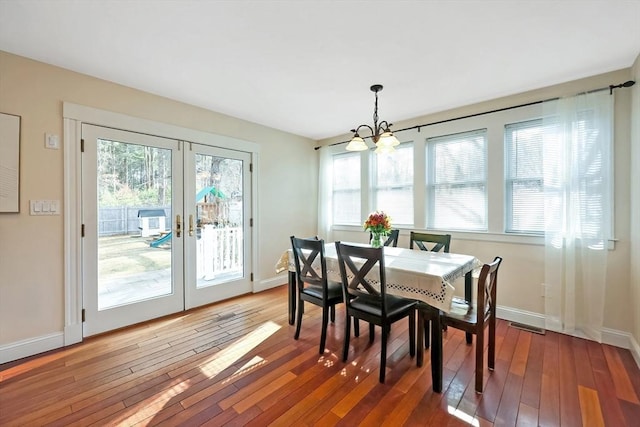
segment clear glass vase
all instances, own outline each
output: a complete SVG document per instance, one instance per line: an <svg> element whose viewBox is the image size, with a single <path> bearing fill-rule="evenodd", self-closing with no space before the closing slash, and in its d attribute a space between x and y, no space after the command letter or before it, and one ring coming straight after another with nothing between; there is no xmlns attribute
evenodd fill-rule
<svg viewBox="0 0 640 427"><path fill-rule="evenodd" d="M371 238L370 245L375 248L382 247L384 242L384 237L386 236L382 233L371 232Z"/></svg>

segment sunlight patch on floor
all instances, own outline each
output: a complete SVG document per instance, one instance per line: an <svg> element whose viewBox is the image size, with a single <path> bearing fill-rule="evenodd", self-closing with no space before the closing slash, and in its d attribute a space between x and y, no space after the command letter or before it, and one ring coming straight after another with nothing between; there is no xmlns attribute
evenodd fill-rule
<svg viewBox="0 0 640 427"><path fill-rule="evenodd" d="M226 379L222 381L222 384L226 384L234 381L236 378L248 373L266 364L267 362L265 359L259 356L255 356L230 376Z"/></svg>
<svg viewBox="0 0 640 427"><path fill-rule="evenodd" d="M128 408L124 412L117 414L116 418L109 420L110 425L129 426L140 423L146 425L153 420L153 417L165 407L174 397L179 395L190 387L191 379L175 383L168 389L159 395L154 397L148 398Z"/></svg>
<svg viewBox="0 0 640 427"><path fill-rule="evenodd" d="M470 415L451 406L448 406L448 413L452 415L466 423L472 426L477 427L480 425L478 419L477 419Z"/></svg>
<svg viewBox="0 0 640 427"><path fill-rule="evenodd" d="M225 348L214 355L200 367L201 371L210 378L212 378L230 366L239 359L268 338L281 328L281 326L271 321L268 321L259 326L259 327L245 336L239 339L231 345Z"/></svg>

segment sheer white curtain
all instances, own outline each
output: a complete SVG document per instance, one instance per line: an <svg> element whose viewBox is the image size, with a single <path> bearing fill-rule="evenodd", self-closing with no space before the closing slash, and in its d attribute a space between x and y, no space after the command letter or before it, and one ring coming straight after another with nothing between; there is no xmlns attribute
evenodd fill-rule
<svg viewBox="0 0 640 427"><path fill-rule="evenodd" d="M612 204L613 98L606 90L545 103L543 119L543 155L545 222L545 280L546 286L545 309L547 329L570 334L581 335L600 342L604 311L607 266L608 244L612 231L611 220Z"/></svg>
<svg viewBox="0 0 640 427"><path fill-rule="evenodd" d="M332 230L332 213L333 207L332 203L333 183L333 160L331 154L331 147L320 147L318 195L318 236L326 241L333 241Z"/></svg>

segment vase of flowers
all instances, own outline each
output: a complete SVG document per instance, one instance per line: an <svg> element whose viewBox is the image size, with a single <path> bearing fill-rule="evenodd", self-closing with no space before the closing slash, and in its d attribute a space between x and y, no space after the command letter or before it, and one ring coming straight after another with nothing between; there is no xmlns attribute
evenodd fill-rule
<svg viewBox="0 0 640 427"><path fill-rule="evenodd" d="M371 239L370 243L372 247L382 247L384 243L384 240L391 230L391 221L389 216L382 211L376 211L371 213L370 213L363 226L365 230L371 232Z"/></svg>

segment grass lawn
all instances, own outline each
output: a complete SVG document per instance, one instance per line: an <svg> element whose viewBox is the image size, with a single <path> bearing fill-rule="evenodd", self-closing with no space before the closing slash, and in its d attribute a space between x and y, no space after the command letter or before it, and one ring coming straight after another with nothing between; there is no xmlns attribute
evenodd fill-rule
<svg viewBox="0 0 640 427"><path fill-rule="evenodd" d="M171 246L155 248L149 246L151 239L138 236L126 235L99 237L98 249L99 264L99 276L102 278L114 277L168 269L171 265Z"/></svg>

